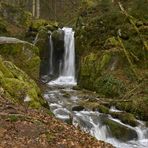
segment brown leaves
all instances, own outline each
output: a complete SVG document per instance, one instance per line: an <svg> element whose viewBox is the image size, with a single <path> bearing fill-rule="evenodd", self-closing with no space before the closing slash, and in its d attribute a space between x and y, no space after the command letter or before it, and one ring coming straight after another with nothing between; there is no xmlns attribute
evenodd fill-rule
<svg viewBox="0 0 148 148"><path fill-rule="evenodd" d="M23 106L19 106L9 103L9 107L6 107L7 102L3 101L5 100L4 98L2 103L1 101L0 104L0 148L9 147L23 148L27 147L38 148L51 148L104 148L112 148L112 146L101 141L98 141L87 134L77 129L73 126L62 122L49 115L45 109L40 110L36 110L28 109L26 113L26 111ZM12 109L14 110L12 113Z"/></svg>

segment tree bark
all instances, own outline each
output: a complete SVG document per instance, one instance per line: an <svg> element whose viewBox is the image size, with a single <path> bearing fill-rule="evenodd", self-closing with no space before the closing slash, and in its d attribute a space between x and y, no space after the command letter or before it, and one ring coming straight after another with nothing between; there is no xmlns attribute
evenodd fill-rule
<svg viewBox="0 0 148 148"><path fill-rule="evenodd" d="M40 0L36 0L36 18L39 18L40 16Z"/></svg>
<svg viewBox="0 0 148 148"><path fill-rule="evenodd" d="M35 17L35 7L36 9L35 4L36 4L36 0L33 0L32 3L32 16Z"/></svg>

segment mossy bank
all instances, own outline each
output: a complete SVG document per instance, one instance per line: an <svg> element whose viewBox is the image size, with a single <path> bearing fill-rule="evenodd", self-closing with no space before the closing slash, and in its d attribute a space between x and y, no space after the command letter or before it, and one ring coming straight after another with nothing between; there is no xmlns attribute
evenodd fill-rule
<svg viewBox="0 0 148 148"><path fill-rule="evenodd" d="M121 109L133 113L135 117L147 121L148 119L146 104L148 103L147 83L148 77L148 65L147 61L148 57L147 43L148 35L148 21L147 10L146 5L148 4L147 1L143 1L137 0L133 2L129 1L122 1L119 3L115 1L107 0L103 1L86 1L82 6L80 10L76 26L76 51L78 59L78 85L82 88L88 89L97 92L101 98L105 98L105 101L110 101L106 98L110 98L113 100L117 100L112 104Z"/></svg>

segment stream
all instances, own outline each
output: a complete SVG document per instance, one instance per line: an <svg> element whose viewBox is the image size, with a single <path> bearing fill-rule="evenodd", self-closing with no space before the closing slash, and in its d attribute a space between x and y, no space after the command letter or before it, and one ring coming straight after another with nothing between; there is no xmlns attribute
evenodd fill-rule
<svg viewBox="0 0 148 148"><path fill-rule="evenodd" d="M121 122L120 120L112 118L110 115L103 114L96 111L91 111L86 109L81 111L73 111L74 107L79 105L78 102L82 99L83 94L85 96L81 91L74 90L66 85L64 88L64 86L60 87L50 85L49 87L49 91L46 92L44 96L48 102L51 110L55 117L59 119L69 123L70 122L75 126L88 133L95 137L99 140L102 140L111 144L118 148L147 148L148 144L148 130L145 126L143 121L139 121L139 126L135 127L132 127ZM111 120L116 123L123 126L123 128L127 128L130 129L128 137L121 137L125 135L124 134L118 139L115 137L113 137L108 126L103 123L104 120L108 119ZM112 107L110 110L115 111L119 111Z"/></svg>
<svg viewBox="0 0 148 148"><path fill-rule="evenodd" d="M75 62L74 39L74 32L71 28L67 28L65 27L61 30L65 33L64 40L64 47L65 49L63 58L60 62L59 67L59 77L50 81L47 83L48 87L44 94L44 98L47 100L50 107L51 112L55 115L55 117L65 122L72 124L77 127L93 136L97 139L110 143L114 146L118 148L148 148L148 129L145 125L145 123L141 121L136 121L140 124L136 127L133 127L129 125L123 124L120 120L113 118L108 114L99 113L98 111L92 111L87 108L83 108L83 106L80 106L79 102L88 99L95 98L95 95L86 91L76 90L73 89L73 86L77 85L75 78ZM50 51L50 74L53 73L54 75L54 61L53 63L54 56L52 56L54 49L53 50L52 34L50 37L51 46ZM110 111L115 112L122 112L114 107L110 107Z"/></svg>

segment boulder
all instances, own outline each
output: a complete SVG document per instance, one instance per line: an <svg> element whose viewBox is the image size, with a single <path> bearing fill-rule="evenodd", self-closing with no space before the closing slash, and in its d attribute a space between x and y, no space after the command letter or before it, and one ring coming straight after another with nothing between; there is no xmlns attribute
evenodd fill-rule
<svg viewBox="0 0 148 148"><path fill-rule="evenodd" d="M39 50L37 47L32 44L15 38L7 37L0 37L0 49L1 47L0 53L6 60L10 60L11 61L15 64L20 68L25 71L28 75L32 77L33 79L38 80L39 76L40 63Z"/></svg>
<svg viewBox="0 0 148 148"><path fill-rule="evenodd" d="M11 101L15 103L19 103L23 104L24 102L30 107L35 108L39 108L44 105L46 104L46 103L42 97L40 90L34 81L23 71L17 67L11 62L9 61L5 61L0 58L0 84L2 88L4 93Z"/></svg>
<svg viewBox="0 0 148 148"><path fill-rule="evenodd" d="M132 129L122 125L123 124L121 124L110 119L105 119L104 122L108 128L110 134L114 137L121 141L125 141L124 142L132 140L136 140L138 137L137 132Z"/></svg>
<svg viewBox="0 0 148 148"><path fill-rule="evenodd" d="M72 109L72 111L81 111L85 109L83 106L73 106Z"/></svg>

